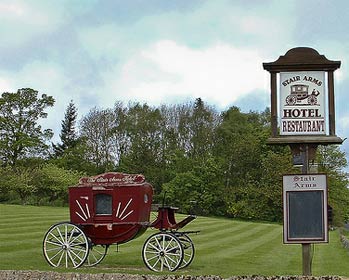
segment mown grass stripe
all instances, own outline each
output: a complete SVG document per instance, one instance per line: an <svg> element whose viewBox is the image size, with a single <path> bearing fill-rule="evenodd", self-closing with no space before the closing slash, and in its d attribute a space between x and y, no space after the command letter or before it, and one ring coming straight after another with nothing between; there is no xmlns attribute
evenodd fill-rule
<svg viewBox="0 0 349 280"><path fill-rule="evenodd" d="M211 239L213 240L208 240L205 235L204 239L206 239L206 245L202 246L201 249L208 250L216 248L222 248L228 245L225 244L230 244L235 245L244 244L260 236L264 236L264 233L269 232L270 228L263 225L259 225L252 228L252 227L240 232L239 234L228 234L230 233L229 229L226 230L221 232L214 238Z"/></svg>
<svg viewBox="0 0 349 280"><path fill-rule="evenodd" d="M232 236L244 234L250 234L250 232L259 231L259 230L263 230L265 228L262 226L257 226L253 228L247 224L245 224L235 227L225 227L221 228L217 227L217 229L207 230L205 229L200 232L202 237L207 240L212 238L221 237L223 238L227 236Z"/></svg>
<svg viewBox="0 0 349 280"><path fill-rule="evenodd" d="M37 242L37 238L29 238L25 239L14 241L2 244L0 244L0 252L5 252L18 251L16 252L23 250L23 248L25 248L24 250L27 250L27 248L32 246L33 244L40 245L36 247L39 248L40 248L42 244L42 242Z"/></svg>
<svg viewBox="0 0 349 280"><path fill-rule="evenodd" d="M219 236L223 234L223 235L227 233L232 234L236 234L242 231L244 231L248 228L250 228L248 224L242 224L232 227L228 227L224 225L217 225L214 227L206 227L202 226L200 230L200 234L208 239L209 239L214 236Z"/></svg>
<svg viewBox="0 0 349 280"><path fill-rule="evenodd" d="M12 221L23 222L25 222L24 223L28 221L28 218L31 222L32 221L36 219L30 216L30 215L18 217L19 216L8 217L10 216L3 216L2 214L1 223L11 223ZM62 219L69 220L69 216L63 215L50 215L46 216L39 216L42 218L53 220L57 219L61 220Z"/></svg>
<svg viewBox="0 0 349 280"><path fill-rule="evenodd" d="M29 231L22 230L20 229L14 234L0 233L0 240L2 239L7 241L13 239L15 239L19 237L25 237L32 236L43 235L43 231L40 229L36 229L34 228Z"/></svg>
<svg viewBox="0 0 349 280"><path fill-rule="evenodd" d="M54 223L45 223L38 221L31 221L33 222L28 221L27 223L20 223L6 224L2 223L0 226L1 226L0 230L0 234L16 234L19 230L23 231L28 230L32 231L30 230L37 228L43 230L45 230L52 226L50 225L56 224Z"/></svg>

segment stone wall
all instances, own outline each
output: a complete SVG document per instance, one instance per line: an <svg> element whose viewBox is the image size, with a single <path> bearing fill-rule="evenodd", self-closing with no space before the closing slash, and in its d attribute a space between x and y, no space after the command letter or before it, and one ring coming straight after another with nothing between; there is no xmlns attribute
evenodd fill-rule
<svg viewBox="0 0 349 280"><path fill-rule="evenodd" d="M162 275L140 275L120 274L112 273L92 274L70 273L62 273L47 271L46 272L40 271L25 271L3 270L0 273L0 279L3 280L48 280L114 280L343 280L345 279L337 276L325 276L317 277L309 276L310 277L297 276L235 276L225 279L218 276L188 276L170 275L166 276Z"/></svg>

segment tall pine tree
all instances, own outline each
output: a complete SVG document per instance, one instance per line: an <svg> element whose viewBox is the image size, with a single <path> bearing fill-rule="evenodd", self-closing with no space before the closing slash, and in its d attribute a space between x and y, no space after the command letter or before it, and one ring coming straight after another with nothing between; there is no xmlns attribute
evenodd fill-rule
<svg viewBox="0 0 349 280"><path fill-rule="evenodd" d="M54 151L54 155L55 157L59 157L63 155L65 150L71 148L75 147L77 143L77 137L75 129L76 122L77 116L77 109L74 104L72 100L71 100L66 110L64 119L62 120L61 127L61 131L60 135L61 143L53 144L52 142L52 144Z"/></svg>

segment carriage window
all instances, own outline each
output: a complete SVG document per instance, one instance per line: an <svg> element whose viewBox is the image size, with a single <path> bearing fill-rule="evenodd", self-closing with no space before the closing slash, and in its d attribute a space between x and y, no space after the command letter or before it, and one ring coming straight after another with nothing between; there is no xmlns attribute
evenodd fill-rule
<svg viewBox="0 0 349 280"><path fill-rule="evenodd" d="M95 202L96 212L95 210L96 215L111 215L112 213L112 196L107 194L96 194L95 197Z"/></svg>

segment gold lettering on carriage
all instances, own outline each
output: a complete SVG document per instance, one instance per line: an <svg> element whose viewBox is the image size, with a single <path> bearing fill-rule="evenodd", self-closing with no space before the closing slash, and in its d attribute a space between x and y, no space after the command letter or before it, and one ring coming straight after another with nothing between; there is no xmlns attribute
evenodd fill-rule
<svg viewBox="0 0 349 280"><path fill-rule="evenodd" d="M132 183L136 181L138 175L124 175L126 176L119 177L115 176L111 177L100 177L94 178L96 177L91 177L87 178L87 183Z"/></svg>

